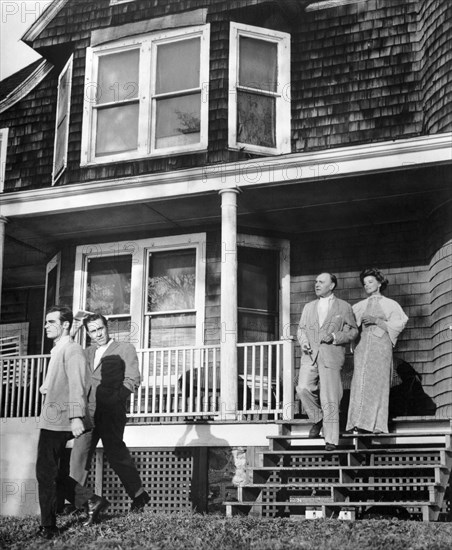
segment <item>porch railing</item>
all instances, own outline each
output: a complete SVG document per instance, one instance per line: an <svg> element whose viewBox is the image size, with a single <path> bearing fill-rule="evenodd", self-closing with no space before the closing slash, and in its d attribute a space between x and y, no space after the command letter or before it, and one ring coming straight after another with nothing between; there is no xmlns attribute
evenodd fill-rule
<svg viewBox="0 0 452 550"><path fill-rule="evenodd" d="M0 415L3 418L20 417L32 417L39 416L41 410L42 398L39 388L43 382L46 374L50 355L34 355L32 356L0 357L1 370L2 374L2 383L0 391Z"/></svg>
<svg viewBox="0 0 452 550"><path fill-rule="evenodd" d="M138 353L142 382L136 393L131 396L129 415L133 422L184 420L197 417L221 418L222 408L220 397L220 345L212 346L147 349L139 349ZM293 343L289 340L280 341L238 344L238 389L237 418L247 418L251 415L271 415L275 418L291 418L293 410ZM39 388L45 377L50 355L0 357L2 380L0 391L0 417L31 417L40 415L42 400Z"/></svg>

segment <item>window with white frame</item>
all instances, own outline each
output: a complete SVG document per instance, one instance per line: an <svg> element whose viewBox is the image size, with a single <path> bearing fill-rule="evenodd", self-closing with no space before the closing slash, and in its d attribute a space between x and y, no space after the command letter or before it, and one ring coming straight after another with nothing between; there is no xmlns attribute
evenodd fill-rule
<svg viewBox="0 0 452 550"><path fill-rule="evenodd" d="M8 132L8 128L0 129L0 192L3 192L4 188L5 174L6 162L7 150Z"/></svg>
<svg viewBox="0 0 452 550"><path fill-rule="evenodd" d="M229 83L229 147L264 154L281 154L290 152L290 34L231 22L230 35Z"/></svg>
<svg viewBox="0 0 452 550"><path fill-rule="evenodd" d="M205 247L205 233L138 240L133 242L105 243L77 247L74 289L74 310L82 309L103 314L109 319L110 332L115 339L146 347L173 347L202 345L204 340L205 262L203 255Z"/></svg>
<svg viewBox="0 0 452 550"><path fill-rule="evenodd" d="M71 96L73 56L71 56L59 76L58 83L58 91L56 117L55 137L54 148L53 175L52 179L54 184L66 167L67 163L69 124Z"/></svg>
<svg viewBox="0 0 452 550"><path fill-rule="evenodd" d="M209 24L134 37L87 49L86 80L82 143L82 164L110 162L163 154L195 151L207 148L208 114L209 41Z"/></svg>

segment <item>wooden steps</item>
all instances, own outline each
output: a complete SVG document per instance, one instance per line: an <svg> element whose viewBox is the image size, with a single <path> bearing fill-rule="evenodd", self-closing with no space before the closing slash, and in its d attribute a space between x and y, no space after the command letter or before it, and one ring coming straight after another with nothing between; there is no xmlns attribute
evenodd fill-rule
<svg viewBox="0 0 452 550"><path fill-rule="evenodd" d="M402 509L413 518L421 518L425 521L436 521L443 510L446 490L450 482L452 465L451 431L434 432L430 431L416 432L410 431L387 434L342 434L339 447L332 451L325 451L323 439L308 439L305 433L292 433L285 422L280 428L280 434L268 437L269 449L260 453L257 465L247 469L249 482L244 486L238 488L238 502L226 502L227 515L248 514L270 517L304 517L307 511L313 508L317 511L316 517L338 517L341 510L353 510L358 518L370 507L395 510Z"/></svg>

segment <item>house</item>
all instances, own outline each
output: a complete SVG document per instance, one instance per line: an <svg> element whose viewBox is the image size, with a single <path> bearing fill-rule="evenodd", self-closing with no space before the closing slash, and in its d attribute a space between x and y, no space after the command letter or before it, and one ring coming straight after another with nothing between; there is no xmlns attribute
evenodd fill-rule
<svg viewBox="0 0 452 550"><path fill-rule="evenodd" d="M33 468L40 402L38 389L50 351L42 333L45 308L57 302L70 305L75 310L100 310L109 318L115 337L132 342L138 350L144 382L131 402L126 438L146 482L155 487L154 507L172 510L193 506L200 510L219 510L235 490L269 436L277 434L280 421L304 416L293 390L300 350L294 338L302 306L313 298L313 282L318 272L333 271L339 278L338 296L354 304L364 296L358 276L363 267L379 266L390 279L387 295L400 303L410 318L395 351L395 365L407 362L422 380L422 389L434 407L424 411L405 411L393 425L434 431L450 424L452 405L452 288L451 167L452 158L451 61L452 8L446 0L154 0L55 0L22 37L43 58L0 83L0 262L2 278L1 330L3 338L16 338L16 351L3 357L2 409L3 513L30 513L38 508ZM116 479L99 452L93 477L120 509L123 505ZM345 388L350 387L351 357L343 371Z"/></svg>

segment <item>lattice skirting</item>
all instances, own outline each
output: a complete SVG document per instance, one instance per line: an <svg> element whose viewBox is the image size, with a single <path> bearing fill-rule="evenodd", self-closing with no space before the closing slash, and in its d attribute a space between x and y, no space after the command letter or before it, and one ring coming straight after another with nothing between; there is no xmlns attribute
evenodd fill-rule
<svg viewBox="0 0 452 550"><path fill-rule="evenodd" d="M173 512L192 509L196 504L196 499L193 495L196 491L192 491L193 477L194 471L198 470L199 462L199 452L194 448L175 449L161 448L129 450L140 474L144 487L152 498L146 509ZM94 458L95 463L91 469L89 485L97 488L97 492L102 486L102 493L111 503L109 511L113 512L124 513L129 510L131 502L118 477L110 466L106 457L102 450L98 449Z"/></svg>

